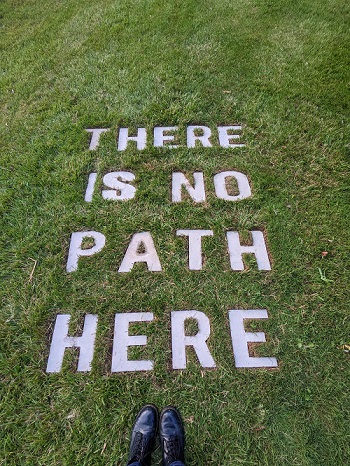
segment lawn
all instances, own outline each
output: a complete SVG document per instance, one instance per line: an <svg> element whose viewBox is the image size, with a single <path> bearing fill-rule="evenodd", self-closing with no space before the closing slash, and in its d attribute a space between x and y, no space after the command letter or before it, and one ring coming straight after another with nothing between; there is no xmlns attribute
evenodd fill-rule
<svg viewBox="0 0 350 466"><path fill-rule="evenodd" d="M350 344L349 294L350 264L349 38L350 6L346 0L255 0L219 1L105 0L77 1L3 0L0 6L1 198L2 216L0 346L0 465L125 465L134 417L143 404L176 405L182 414L187 435L186 458L188 466L225 465L343 466L350 462L349 416ZM171 312L190 310L202 312L210 324L210 335L206 343L216 367L204 367L193 348L186 349L187 363L185 369L174 369ZM57 314L70 314L69 336L81 336L86 314L99 316L90 371L77 371L79 349L66 349L60 372L46 372ZM246 332L265 332L266 343L248 343L251 357L277 358L278 368L237 368L232 345L229 311L267 309L268 319L245 321ZM130 313L152 313L153 321L130 324L129 335L147 335L147 345L128 348L128 360L153 360L153 370L123 372L111 371L116 341L113 334L115 317ZM227 233L238 232L242 244L250 245L252 231L261 231L272 270L261 270L253 254L244 254L244 271L233 270ZM73 232L99 231L105 238L105 246L93 256L79 257L77 271L67 271L67 261ZM152 271L146 262L133 264L129 272L119 271L135 234L145 232L150 236L162 270ZM244 199L220 199L215 188L215 175L226 171L244 173L252 194ZM103 176L116 172L133 173L134 196L126 200L105 200L103 192L113 189ZM174 202L172 191L174 173L182 173L193 188L195 172L203 173L205 200L199 202L182 186L180 202ZM204 230L199 270L191 270L189 239L178 230ZM120 128L127 128L130 137L143 127L147 137L143 150L130 140L123 151L119 145ZM189 148L187 132L190 126L210 128L209 148L198 142ZM239 195L240 186L232 175L224 186L228 197ZM154 127L178 128L164 132L164 147L154 143ZM187 319L184 326L188 338L200 332L198 321ZM230 143L241 143L241 147L224 147L219 128L239 126L236 130L225 130ZM106 128L94 150L89 150L93 128ZM84 199L90 173L97 173L90 203ZM89 236L81 244L81 250L93 248L96 242ZM147 248L142 244L133 251L139 259ZM197 127L192 136L204 135ZM161 461L158 447L154 460Z"/></svg>

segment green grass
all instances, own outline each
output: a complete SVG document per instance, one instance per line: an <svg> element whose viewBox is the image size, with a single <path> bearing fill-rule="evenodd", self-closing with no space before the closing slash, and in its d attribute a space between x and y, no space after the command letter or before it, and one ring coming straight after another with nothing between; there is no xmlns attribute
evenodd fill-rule
<svg viewBox="0 0 350 466"><path fill-rule="evenodd" d="M187 431L187 465L346 465L349 461L349 356L345 345L349 345L349 80L349 3L344 0L251 1L115 1L109 0L75 1L4 0L1 5L1 102L2 308L0 316L0 465L122 465L126 462L130 432L135 414L144 403L175 404L182 413ZM124 152L117 152L115 140L118 127L146 127L150 135L154 126L179 125L181 138L191 122L214 127L221 124L242 124L246 147L232 150L219 147L171 150L151 147L141 152L131 146ZM45 374L53 323L58 312L72 314L72 334L80 329L84 313L98 313L99 323L92 372L82 374L75 371L77 353L67 352L62 373ZM170 311L195 308L206 313L211 322L210 348L218 369L203 370L190 350L187 370L171 371ZM257 352L278 358L279 370L238 370L234 367L227 313L228 309L268 309L269 320L254 325L268 335L268 342ZM149 336L147 347L131 355L155 360L153 373L110 374L113 324L115 312L153 311L155 322L134 327ZM224 232L238 230L243 237L254 228L264 229L272 263L272 272L260 272L249 258L244 273L230 271ZM100 188L103 173L115 170L129 170L136 174L136 199L123 203L106 202L97 194L91 204L83 202L88 174L96 170ZM149 273L141 264L125 275L117 271L133 232L151 231L164 270L160 273ZM72 231L99 230L108 238L103 252L82 260L78 271L69 275L64 271ZM202 205L187 200L180 204L170 203L171 172L204 171L208 200ZM242 171L249 176L254 196L236 204L215 198L212 175L226 169ZM186 239L175 236L176 229L211 228L215 236L203 240L204 268L199 273L187 269ZM89 127L110 127L97 151L89 151Z"/></svg>

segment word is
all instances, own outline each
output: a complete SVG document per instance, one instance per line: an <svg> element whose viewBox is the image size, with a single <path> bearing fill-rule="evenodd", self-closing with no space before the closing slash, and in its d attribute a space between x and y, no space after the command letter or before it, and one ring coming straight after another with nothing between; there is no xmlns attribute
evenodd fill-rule
<svg viewBox="0 0 350 466"><path fill-rule="evenodd" d="M172 369L186 369L187 364L186 353L186 347L193 347L202 368L215 368L216 364L207 345L207 341L210 335L210 322L208 317L202 312L195 310L171 311L171 333ZM79 348L80 351L77 372L90 372L94 353L95 339L97 330L98 316L89 314L85 316L83 332L81 336L68 336L70 316L69 314L57 315L47 365L46 372L52 373L61 371L64 355L66 348ZM154 369L154 362L150 360L128 360L128 348L132 346L145 346L147 342L147 335L129 335L129 324L135 322L153 322L153 313L149 312L115 314L114 333L112 355L111 372L149 371ZM250 357L248 349L248 343L261 343L266 341L264 332L253 333L244 331L244 319L267 319L268 315L265 309L255 310L228 310L230 331L235 364L235 368L272 368L277 367L277 360L272 357ZM198 332L194 335L186 335L185 328L186 319L193 319L197 322Z"/></svg>

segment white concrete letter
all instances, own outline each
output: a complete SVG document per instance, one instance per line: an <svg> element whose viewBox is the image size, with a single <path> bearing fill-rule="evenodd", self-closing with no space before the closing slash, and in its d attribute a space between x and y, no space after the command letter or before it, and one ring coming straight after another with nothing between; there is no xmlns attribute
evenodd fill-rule
<svg viewBox="0 0 350 466"><path fill-rule="evenodd" d="M238 143L234 143L230 141L232 140L236 140L240 138L240 135L234 134L229 134L229 131L234 131L241 130L243 126L219 126L218 128L219 140L221 146L227 148L244 147L245 145L246 144Z"/></svg>
<svg viewBox="0 0 350 466"><path fill-rule="evenodd" d="M216 174L214 177L214 181L215 191L218 198L231 201L236 201L241 200L247 198L251 196L251 191L248 179L246 175L242 173L234 171L226 171ZM227 190L226 183L226 178L234 177L237 181L239 194L234 196L235 195L229 195Z"/></svg>
<svg viewBox="0 0 350 466"><path fill-rule="evenodd" d="M147 336L143 335L139 335L129 336L129 326L130 322L149 322L153 320L153 313L124 313L115 315L114 338L113 342L112 363L111 371L114 372L141 371L153 370L153 361L147 360L136 360L132 361L128 360L128 346L145 346L147 343Z"/></svg>
<svg viewBox="0 0 350 466"><path fill-rule="evenodd" d="M113 200L127 200L131 199L135 196L136 188L128 183L135 180L135 175L130 172L121 171L119 172L111 172L106 174L103 178L103 183L110 188L113 188L110 190L102 190L102 195L104 199Z"/></svg>
<svg viewBox="0 0 350 466"><path fill-rule="evenodd" d="M186 369L186 346L192 346L194 349L202 367L209 368L215 368L216 366L206 343L210 335L210 322L207 316L202 312L194 310L187 310L183 311L172 311L171 316L172 354L173 369ZM190 336L185 335L185 331L184 324L187 319L196 319L198 326L198 332L196 335Z"/></svg>
<svg viewBox="0 0 350 466"><path fill-rule="evenodd" d="M93 194L97 176L97 173L91 173L89 174L88 183L84 199L87 202L92 202Z"/></svg>
<svg viewBox="0 0 350 466"><path fill-rule="evenodd" d="M151 234L148 232L142 232L140 233L135 233L132 238L126 252L118 271L119 272L130 272L136 262L146 262L149 271L161 271L161 265L153 241ZM141 248L142 252L138 252Z"/></svg>
<svg viewBox="0 0 350 466"><path fill-rule="evenodd" d="M135 141L137 145L137 150L141 150L146 148L146 129L144 128L138 128L137 132L137 136L128 136L128 128L120 128L119 132L118 147L118 151L123 151L127 148L128 142L129 141Z"/></svg>
<svg viewBox="0 0 350 466"><path fill-rule="evenodd" d="M70 315L57 315L47 365L46 372L51 373L60 372L62 366L64 354L66 348L74 347L80 349L77 371L81 372L90 371L93 357L94 348L96 333L98 319L97 315L86 314L84 322L84 326L82 336L78 337L69 337L68 334Z"/></svg>
<svg viewBox="0 0 350 466"><path fill-rule="evenodd" d="M100 138L101 134L102 134L109 131L109 129L107 128L94 128L90 129L86 129L87 132L92 133L91 142L90 140L89 150L96 150L96 149L99 145Z"/></svg>
<svg viewBox="0 0 350 466"><path fill-rule="evenodd" d="M187 147L192 148L196 147L196 141L199 141L203 147L212 147L212 145L209 139L211 136L211 131L209 127L203 126L188 126L187 129ZM199 131L203 135L196 135L196 133L198 134Z"/></svg>
<svg viewBox="0 0 350 466"><path fill-rule="evenodd" d="M266 247L263 233L260 231L251 231L253 242L252 246L241 246L239 237L239 233L234 231L228 231L226 235L227 235L228 248L229 251L231 268L233 270L244 270L244 264L242 258L242 254L254 254L256 258L259 271L260 270L271 270L271 267Z"/></svg>
<svg viewBox="0 0 350 466"><path fill-rule="evenodd" d="M255 343L265 342L265 332L259 332L255 333L249 332L245 332L244 325L244 319L267 319L268 315L266 309L259 309L257 310L230 310L229 315L231 335L233 349L235 362L235 367L240 368L273 367L277 367L278 365L276 358L272 357L250 357L247 344L250 342Z"/></svg>
<svg viewBox="0 0 350 466"><path fill-rule="evenodd" d="M173 132L178 130L178 129L177 125L173 127L155 127L154 130L154 146L157 147L163 147L164 145L164 141L173 141L174 139L174 135L165 135L164 132ZM175 145L166 144L165 147L172 148L176 148L179 146Z"/></svg>
<svg viewBox="0 0 350 466"><path fill-rule="evenodd" d="M188 236L189 240L188 242L189 260L189 270L202 270L202 247L201 238L204 236L213 236L213 230L177 230L177 236Z"/></svg>
<svg viewBox="0 0 350 466"><path fill-rule="evenodd" d="M182 186L184 186L192 199L196 202L205 202L205 197L204 178L202 172L193 172L194 183L194 187L191 186L189 182L185 176L182 172L173 172L172 175L172 202L182 202Z"/></svg>
<svg viewBox="0 0 350 466"><path fill-rule="evenodd" d="M102 250L105 244L105 237L102 233L94 231L86 231L84 232L76 232L72 233L70 245L66 267L66 272L72 272L77 270L78 266L78 261L79 257L84 256L89 256L93 255ZM85 238L93 238L95 244L90 248L82 249L83 239Z"/></svg>

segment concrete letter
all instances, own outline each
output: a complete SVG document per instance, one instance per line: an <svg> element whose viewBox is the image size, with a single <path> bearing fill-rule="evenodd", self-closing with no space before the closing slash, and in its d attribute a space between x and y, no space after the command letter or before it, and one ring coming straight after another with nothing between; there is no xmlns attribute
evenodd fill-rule
<svg viewBox="0 0 350 466"><path fill-rule="evenodd" d="M128 141L136 141L138 150L141 150L146 148L146 129L144 128L138 128L137 132L137 136L128 136L128 128L120 128L119 132L118 147L118 151L124 151L127 147Z"/></svg>
<svg viewBox="0 0 350 466"><path fill-rule="evenodd" d="M102 195L104 199L113 200L127 200L131 199L135 196L136 188L128 183L135 179L135 175L130 172L121 171L119 172L111 172L106 174L103 178L103 183L110 188L114 188L111 190L102 190Z"/></svg>
<svg viewBox="0 0 350 466"><path fill-rule="evenodd" d="M192 187L187 179L183 173L179 172L174 172L172 175L172 202L182 202L182 186L184 186L191 197L195 202L205 202L205 197L204 178L202 172L193 172L194 182L195 187Z"/></svg>
<svg viewBox="0 0 350 466"><path fill-rule="evenodd" d="M154 130L154 146L157 147L163 147L164 145L164 141L173 141L174 139L174 135L164 135L164 132L177 131L179 127L175 126L173 127L155 127ZM172 148L176 148L179 146L175 145L166 144L165 147Z"/></svg>
<svg viewBox="0 0 350 466"><path fill-rule="evenodd" d="M90 371L93 356L98 317L97 315L86 314L84 322L84 326L82 336L78 337L68 337L68 328L70 319L70 315L57 315L50 350L46 371L46 372L51 373L60 372L62 366L64 354L66 348L75 347L80 349L78 365L77 371L81 372Z"/></svg>
<svg viewBox="0 0 350 466"><path fill-rule="evenodd" d="M218 198L231 201L236 201L241 200L247 198L251 196L251 191L248 179L246 175L242 173L234 171L226 171L216 174L214 177L214 181L215 191ZM235 196L228 194L226 184L226 179L230 177L234 177L237 181L238 185L239 194Z"/></svg>
<svg viewBox="0 0 350 466"><path fill-rule="evenodd" d="M210 323L208 317L202 312L194 310L187 310L183 311L172 311L171 316L172 352L173 369L186 369L186 346L192 346L194 349L202 367L208 368L212 368L216 367L215 363L213 359L206 343L210 335ZM186 336L184 325L186 319L195 319L198 324L198 333L193 336Z"/></svg>
<svg viewBox="0 0 350 466"><path fill-rule="evenodd" d="M149 271L161 271L161 265L153 241L151 234L148 232L142 232L140 233L135 233L132 238L126 252L118 271L119 272L130 272L136 262L146 262ZM138 252L139 249L143 249L143 252Z"/></svg>
<svg viewBox="0 0 350 466"><path fill-rule="evenodd" d="M153 320L153 313L123 313L121 314L116 314L115 317L114 336L112 358L112 364L111 371L114 372L141 371L153 370L153 361L147 360L136 360L132 361L128 360L128 346L145 346L147 343L147 338L145 335L129 336L129 326L130 322L149 322Z"/></svg>
<svg viewBox="0 0 350 466"><path fill-rule="evenodd" d="M202 270L202 251L201 238L204 236L213 236L213 230L177 230L177 236L188 236L189 240L188 244L189 258L189 270Z"/></svg>
<svg viewBox="0 0 350 466"><path fill-rule="evenodd" d="M205 126L188 126L187 129L187 147L192 148L196 147L196 141L200 141L201 145L204 147L212 147L212 143L211 145L209 138L211 137L211 129ZM201 131L203 134L199 136L194 133Z"/></svg>
<svg viewBox="0 0 350 466"><path fill-rule="evenodd" d="M229 315L231 335L233 349L235 362L235 367L240 368L273 367L277 367L278 365L276 358L272 357L250 357L249 355L247 343L251 342L254 343L266 341L264 332L259 332L255 333L249 332L245 332L244 325L244 319L267 319L268 315L266 309L259 309L257 310L230 310Z"/></svg>
<svg viewBox="0 0 350 466"><path fill-rule="evenodd" d="M109 131L109 129L107 128L95 128L91 129L86 129L87 132L92 133L91 142L90 140L89 150L96 150L96 149L99 145L100 138L101 134L102 134Z"/></svg>
<svg viewBox="0 0 350 466"><path fill-rule="evenodd" d="M229 134L228 131L236 130L240 130L243 128L240 126L219 126L218 129L219 137L219 141L221 146L227 148L243 147L246 145L244 144L231 142L231 140L236 140L240 138L240 135L234 134Z"/></svg>
<svg viewBox="0 0 350 466"><path fill-rule="evenodd" d="M93 194L97 176L97 173L90 173L88 180L88 183L86 191L84 200L87 202L92 202Z"/></svg>
<svg viewBox="0 0 350 466"><path fill-rule="evenodd" d="M76 232L72 233L70 245L66 267L66 272L72 272L77 270L78 266L78 261L79 257L84 256L89 256L93 255L102 250L105 244L105 237L102 233L94 231L86 231L84 232ZM84 238L94 238L94 244L91 248L85 249L81 248Z"/></svg>
<svg viewBox="0 0 350 466"><path fill-rule="evenodd" d="M229 250L231 269L234 270L244 270L244 264L242 258L242 254L254 254L256 258L259 271L260 270L271 270L270 263L266 247L263 233L260 231L251 231L253 242L253 246L241 246L238 232L228 231L227 234L228 250Z"/></svg>

